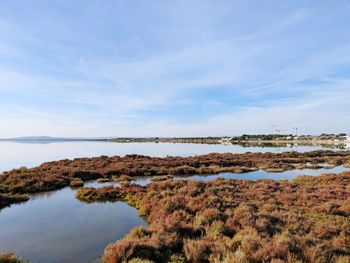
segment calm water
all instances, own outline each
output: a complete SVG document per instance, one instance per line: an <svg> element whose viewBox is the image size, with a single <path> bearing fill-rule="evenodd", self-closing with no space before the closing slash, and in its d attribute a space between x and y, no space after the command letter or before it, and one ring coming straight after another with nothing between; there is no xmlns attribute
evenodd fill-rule
<svg viewBox="0 0 350 263"><path fill-rule="evenodd" d="M92 157L104 155L111 156L115 155L136 154L141 154L145 155L163 157L168 155L173 156L190 156L215 152L221 153L225 152L242 153L249 151L252 152L280 152L293 150L301 152L322 149L328 149L317 146L281 147L266 148L258 147L244 147L237 145L214 145L196 144L152 143L124 143L102 142L58 142L45 144L35 143L0 142L0 172L23 166L32 167L47 161L51 161L69 158L70 159L80 157Z"/></svg>
<svg viewBox="0 0 350 263"><path fill-rule="evenodd" d="M14 251L33 262L99 262L99 258L107 244L120 239L134 227L146 224L138 215L136 209L122 202L112 203L98 203L88 204L81 202L75 198L75 190L68 187L61 190L33 195L30 201L24 203L11 206L0 211L0 252L9 251ZM188 156L216 152L233 152L240 153L248 151L255 152L280 152L290 150L307 151L320 149L320 147L314 146L286 148L259 148L255 147L245 148L240 146L226 145L219 145L155 143L130 143L126 144L102 142L72 142L41 144L26 144L7 142L0 142L0 172L22 166L32 167L43 162L68 158L82 157L122 155L135 153L153 156ZM306 170L296 170L279 173L268 173L261 170L243 174L224 173L217 175L206 176L178 177L174 179L195 179L207 181L217 178L248 179L255 180L261 178L284 179L291 179L300 174L315 175L330 172L341 172L348 169L341 167L337 167L330 169ZM137 178L135 183L144 185L150 182L150 178ZM99 184L95 182L87 182L86 186L98 187L114 183Z"/></svg>
<svg viewBox="0 0 350 263"><path fill-rule="evenodd" d="M202 175L196 175L188 177L177 177L173 179L177 179L175 180L182 179L191 179L195 180L208 181L213 180L217 178L232 179L244 179L251 180L264 179L285 180L289 180L294 178L300 175L312 175L316 176L325 173L340 173L344 171L350 171L350 168L346 168L342 166L338 166L330 169L323 169L325 168L314 170L316 169L311 169L293 170L275 173L271 173L260 170L247 173L240 174L230 173L223 173L216 175L210 175L206 176Z"/></svg>
<svg viewBox="0 0 350 263"><path fill-rule="evenodd" d="M68 187L61 190L34 195L30 201L3 209L0 213L0 252L9 251L15 251L19 255L31 260L31 262L75 262L79 263L94 262L99 262L98 257L103 254L104 249L109 243L114 242L127 234L133 227L146 224L143 220L139 218L136 209L122 202L112 203L96 203L88 204L78 201L75 197L75 191Z"/></svg>
<svg viewBox="0 0 350 263"><path fill-rule="evenodd" d="M214 180L218 178L231 179L236 179L253 180L262 179L285 180L289 180L293 179L298 176L303 175L308 175L315 176L320 175L326 173L340 173L346 171L350 171L350 168L346 168L342 166L337 166L337 167L317 169L307 169L293 170L281 172L274 173L268 172L261 170L254 171L246 173L221 173L213 175L202 175L180 176L174 176L172 180L192 180L209 181ZM145 185L152 182L151 178L147 177L135 177L132 183L140 185ZM119 186L119 184L114 182L96 183L98 182L89 182L85 184L85 186L94 187L99 187L111 185Z"/></svg>

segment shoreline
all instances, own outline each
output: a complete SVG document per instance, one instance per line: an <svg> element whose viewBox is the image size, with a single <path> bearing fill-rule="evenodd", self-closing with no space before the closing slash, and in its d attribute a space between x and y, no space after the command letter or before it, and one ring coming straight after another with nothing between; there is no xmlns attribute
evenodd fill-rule
<svg viewBox="0 0 350 263"><path fill-rule="evenodd" d="M350 140L326 139L274 139L270 140L260 139L235 139L228 137L184 137L186 138L169 137L159 138L161 137L139 138L126 137L124 138L46 138L42 139L40 138L36 139L26 138L0 139L0 142L29 143L44 143L42 144L51 143L78 142L99 142L122 143L158 143L191 144L225 145L242 145L261 146L265 145L274 146L281 146L288 147L288 145L313 146L341 146L350 147Z"/></svg>

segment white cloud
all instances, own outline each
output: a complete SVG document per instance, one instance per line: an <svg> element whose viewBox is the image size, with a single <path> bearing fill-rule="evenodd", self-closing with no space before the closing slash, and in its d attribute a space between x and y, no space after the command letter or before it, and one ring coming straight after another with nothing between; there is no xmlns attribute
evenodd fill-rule
<svg viewBox="0 0 350 263"><path fill-rule="evenodd" d="M41 27L36 24L25 25L21 19L14 17L12 23L0 20L2 42L0 46L0 97L0 118L1 124L0 137L31 134L45 134L59 136L119 136L167 135L178 136L236 134L244 132L268 132L272 123L286 127L307 126L312 133L328 130L342 130L346 128L345 115L349 93L349 77L343 72L350 64L348 39L344 33L349 29L349 25L338 20L340 16L344 19L344 10L337 5L328 13L328 6L283 4L271 1L272 5L276 4L280 13L273 12L269 9L257 10L253 4L237 1L233 4L229 1L219 6L210 2L195 1L173 4L164 4L146 10L141 18L129 16L134 12L141 16L136 9L128 9L127 15L123 16L119 5L108 13L108 19L102 19L97 26L89 21L97 15L91 5L79 18L82 25L68 22L75 21L71 16L60 14L47 24ZM170 108L180 109L184 106L222 107L220 114L198 115L197 120L190 123L186 120L186 114L168 117ZM227 98L211 97L217 88L226 89L233 102L241 98L239 105L227 106ZM97 13L109 11L108 5L98 7ZM211 90L200 102L197 97L204 91ZM83 27L86 21L91 28ZM39 14L45 17L45 11ZM198 6L195 12L191 9ZM323 122L327 117L327 125Z"/></svg>

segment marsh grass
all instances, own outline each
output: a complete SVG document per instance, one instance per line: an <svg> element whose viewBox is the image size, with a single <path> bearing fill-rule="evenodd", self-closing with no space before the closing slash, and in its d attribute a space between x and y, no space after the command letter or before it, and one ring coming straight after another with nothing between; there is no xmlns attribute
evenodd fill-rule
<svg viewBox="0 0 350 263"><path fill-rule="evenodd" d="M82 188L78 190L80 198L86 198L91 202L95 200L123 200L136 207L141 215L147 220L150 226L135 229L123 239L107 247L104 254L104 263L122 262L134 259L151 260L157 263L168 262L176 256L182 262L306 262L314 263L319 262L343 263L350 258L350 211L349 207L350 193L350 172L339 174L327 174L315 177L303 176L290 181L259 180L255 181L218 179L210 182L203 182L188 180L154 182L146 186L129 185L125 187Z"/></svg>

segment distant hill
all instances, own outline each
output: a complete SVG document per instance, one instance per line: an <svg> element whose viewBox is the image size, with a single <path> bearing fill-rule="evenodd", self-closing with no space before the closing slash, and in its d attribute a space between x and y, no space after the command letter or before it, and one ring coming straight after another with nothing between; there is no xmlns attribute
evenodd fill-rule
<svg viewBox="0 0 350 263"><path fill-rule="evenodd" d="M0 139L0 141L9 141L28 142L58 142L63 141L61 142L68 141L105 141L108 139L104 138L78 138L60 137L40 136L23 136L25 137L20 137L8 138Z"/></svg>

